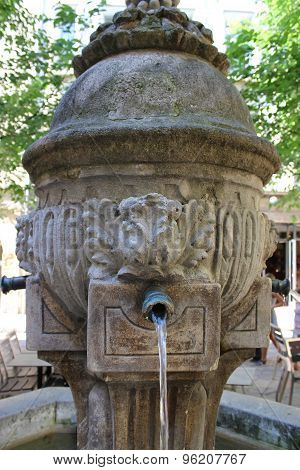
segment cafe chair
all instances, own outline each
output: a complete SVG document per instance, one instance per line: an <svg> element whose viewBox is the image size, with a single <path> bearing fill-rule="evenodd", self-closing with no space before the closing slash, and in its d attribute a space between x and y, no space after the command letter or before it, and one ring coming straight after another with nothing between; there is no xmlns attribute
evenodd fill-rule
<svg viewBox="0 0 300 470"><path fill-rule="evenodd" d="M5 398L25 392L34 390L37 384L37 378L28 376L29 377L9 377L2 355L0 351L0 398Z"/></svg>

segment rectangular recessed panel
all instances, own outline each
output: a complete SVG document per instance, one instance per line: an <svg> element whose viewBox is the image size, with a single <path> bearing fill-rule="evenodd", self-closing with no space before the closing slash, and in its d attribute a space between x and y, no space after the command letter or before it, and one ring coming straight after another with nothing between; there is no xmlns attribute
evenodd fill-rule
<svg viewBox="0 0 300 470"><path fill-rule="evenodd" d="M152 328L148 330L134 325L125 314L122 307L105 307L105 355L120 356L143 355L158 355L157 337ZM203 354L204 350L204 345L203 341L204 335L204 327L205 307L186 307L176 322L169 326L167 336L168 355L177 354ZM191 332L191 324L195 331Z"/></svg>
<svg viewBox="0 0 300 470"><path fill-rule="evenodd" d="M149 320L145 320L141 311L145 286L130 284L108 284L97 281L92 281L89 291L88 336L88 368L96 373L107 372L151 372L159 370L158 357L157 336L154 326ZM175 309L174 315L168 320L167 333L168 371L197 371L206 370L213 367L220 354L220 288L217 284L184 283L164 286L165 292L170 296L174 303Z"/></svg>

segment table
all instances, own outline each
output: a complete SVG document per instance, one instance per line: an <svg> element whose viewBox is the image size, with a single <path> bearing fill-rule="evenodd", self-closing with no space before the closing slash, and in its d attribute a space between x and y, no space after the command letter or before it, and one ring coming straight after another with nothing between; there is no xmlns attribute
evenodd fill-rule
<svg viewBox="0 0 300 470"><path fill-rule="evenodd" d="M43 367L47 367L46 375L49 376L52 368L51 364L45 361L38 358L37 352L32 352L28 351L25 353L21 353L16 355L11 361L7 362L7 366L12 367L37 367L37 387L38 389L42 388L43 382Z"/></svg>

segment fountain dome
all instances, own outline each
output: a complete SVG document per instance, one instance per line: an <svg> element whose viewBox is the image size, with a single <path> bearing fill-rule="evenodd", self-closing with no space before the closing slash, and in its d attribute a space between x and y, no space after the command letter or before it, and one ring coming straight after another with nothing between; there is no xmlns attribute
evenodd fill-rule
<svg viewBox="0 0 300 470"><path fill-rule="evenodd" d="M212 45L212 34L200 23L191 21L176 8L161 8L146 11L141 8L130 8L115 15L112 23L100 27L92 34L90 44L73 60L75 72L78 77L63 97L56 111L49 133L30 147L25 153L23 163L35 183L43 173L50 174L59 170L104 164L155 163L205 163L243 170L253 173L266 183L279 166L279 158L271 144L256 135L248 109L237 89L226 77L229 60Z"/></svg>

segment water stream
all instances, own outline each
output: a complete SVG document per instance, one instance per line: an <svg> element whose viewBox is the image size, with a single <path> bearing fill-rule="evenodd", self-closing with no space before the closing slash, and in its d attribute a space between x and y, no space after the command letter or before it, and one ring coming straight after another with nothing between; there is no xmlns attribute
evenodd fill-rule
<svg viewBox="0 0 300 470"><path fill-rule="evenodd" d="M166 316L162 317L154 314L152 316L152 320L155 326L158 338L159 359L160 365L160 420L161 424L160 433L160 450L168 450L169 426L168 417L167 394L167 349L166 345L167 339L167 323Z"/></svg>

